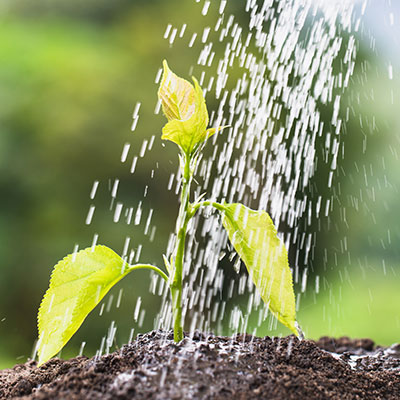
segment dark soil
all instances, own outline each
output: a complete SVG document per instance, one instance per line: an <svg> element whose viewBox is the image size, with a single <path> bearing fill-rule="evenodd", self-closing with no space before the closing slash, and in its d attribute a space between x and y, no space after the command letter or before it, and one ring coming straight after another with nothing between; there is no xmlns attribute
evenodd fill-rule
<svg viewBox="0 0 400 400"><path fill-rule="evenodd" d="M247 335L239 335L232 338L195 333L178 344L173 343L172 333L155 331L141 336L131 343L111 354L96 358L78 357L67 361L52 359L38 369L33 361L0 372L0 398L39 399L243 399L388 399L400 399L400 345L394 345L388 348L375 347L370 339L359 340L322 338L317 342L305 340L301 341L292 336L281 338L258 338Z"/></svg>

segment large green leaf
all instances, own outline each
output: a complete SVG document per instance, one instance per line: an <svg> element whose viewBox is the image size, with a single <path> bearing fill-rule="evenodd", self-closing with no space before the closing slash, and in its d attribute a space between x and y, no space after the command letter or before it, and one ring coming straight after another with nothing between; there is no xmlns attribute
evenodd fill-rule
<svg viewBox="0 0 400 400"><path fill-rule="evenodd" d="M67 256L55 266L51 276L50 285L42 300L38 314L38 322L39 336L38 345L39 365L45 362L60 351L82 324L84 320L111 288L115 284L132 270L140 268L149 268L157 270L154 266L142 264L131 266L112 250L105 246L98 245L94 248L88 248Z"/></svg>
<svg viewBox="0 0 400 400"><path fill-rule="evenodd" d="M288 263L287 249L277 236L276 230L270 216L264 211L254 211L241 204L213 204L222 214L222 222L235 249L245 264L249 273L263 300L268 306L277 319L297 335L296 323L295 298L293 289L292 276Z"/></svg>
<svg viewBox="0 0 400 400"><path fill-rule="evenodd" d="M208 113L202 89L195 78L193 78L194 86L184 79L179 77L170 70L165 59L163 63L164 71L158 94L164 113L168 120L168 122L162 130L162 139L169 140L175 143L186 153L191 153L203 142L223 127L207 129L209 120Z"/></svg>

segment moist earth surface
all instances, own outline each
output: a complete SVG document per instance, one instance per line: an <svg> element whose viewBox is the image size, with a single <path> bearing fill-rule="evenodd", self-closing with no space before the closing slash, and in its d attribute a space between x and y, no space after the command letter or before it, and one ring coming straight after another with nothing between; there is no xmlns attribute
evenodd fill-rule
<svg viewBox="0 0 400 400"><path fill-rule="evenodd" d="M174 344L172 332L154 331L140 336L114 353L92 358L77 357L70 360L52 359L38 368L35 361L31 361L0 372L0 399L7 399L177 399L375 399L400 399L400 344L389 347L376 347L373 341L368 339L353 340L345 337L337 339L324 337L317 341L300 340L293 336L281 338L271 337L260 338L249 335L236 335L232 337L224 337L196 332L186 336L182 342Z"/></svg>

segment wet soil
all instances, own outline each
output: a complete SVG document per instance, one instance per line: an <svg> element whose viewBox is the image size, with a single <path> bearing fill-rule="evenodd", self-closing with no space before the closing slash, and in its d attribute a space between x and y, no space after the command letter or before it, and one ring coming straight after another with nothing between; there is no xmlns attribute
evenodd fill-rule
<svg viewBox="0 0 400 400"><path fill-rule="evenodd" d="M161 399L364 399L400 399L400 344L389 347L376 347L370 339L353 340L346 338L334 339L325 337L316 342L305 340L301 341L293 336L282 338L259 338L248 335L238 335L233 337L222 337L196 332L178 344L174 344L171 332L154 331L147 334L138 336L136 340L111 354L93 358L79 357L69 360L52 359L39 368L31 361L0 372L0 399L7 399Z"/></svg>

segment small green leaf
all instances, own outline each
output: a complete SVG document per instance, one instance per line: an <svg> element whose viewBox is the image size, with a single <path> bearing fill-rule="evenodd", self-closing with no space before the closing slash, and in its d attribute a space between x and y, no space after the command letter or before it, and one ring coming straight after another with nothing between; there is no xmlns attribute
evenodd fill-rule
<svg viewBox="0 0 400 400"><path fill-rule="evenodd" d="M172 266L171 268L171 263L169 262L167 257L163 254L163 258L164 264L166 268L168 273L171 274Z"/></svg>
<svg viewBox="0 0 400 400"><path fill-rule="evenodd" d="M49 287L42 300L38 314L38 322L39 338L38 343L39 365L44 363L60 351L78 329L88 315L116 283L134 269L144 268L157 269L157 267L142 264L131 266L112 250L105 246L98 245L94 249L88 248L67 256L54 267L51 278Z"/></svg>
<svg viewBox="0 0 400 400"><path fill-rule="evenodd" d="M178 145L185 153L192 153L202 142L224 127L206 129L209 121L208 113L202 89L196 79L192 77L194 84L194 88L191 83L179 77L170 70L165 59L163 63L164 71L158 94L164 113L168 120L168 122L162 130L162 139L171 141Z"/></svg>
<svg viewBox="0 0 400 400"><path fill-rule="evenodd" d="M277 319L298 336L296 325L295 298L293 289L292 276L288 263L287 249L277 236L276 230L270 216L264 211L254 211L239 203L222 205L213 203L222 215L222 222L235 249L245 264L249 273L263 300L268 306Z"/></svg>
<svg viewBox="0 0 400 400"><path fill-rule="evenodd" d="M163 64L164 70L162 80L158 92L158 96L161 101L162 108L165 115L169 121L174 120L186 120L191 117L195 110L196 106L196 94L192 84L184 79L179 77L169 69L167 62L164 59Z"/></svg>
<svg viewBox="0 0 400 400"><path fill-rule="evenodd" d="M206 134L206 138L208 138L215 134L215 133L220 131L230 126L228 125L224 126L221 126L207 129Z"/></svg>

